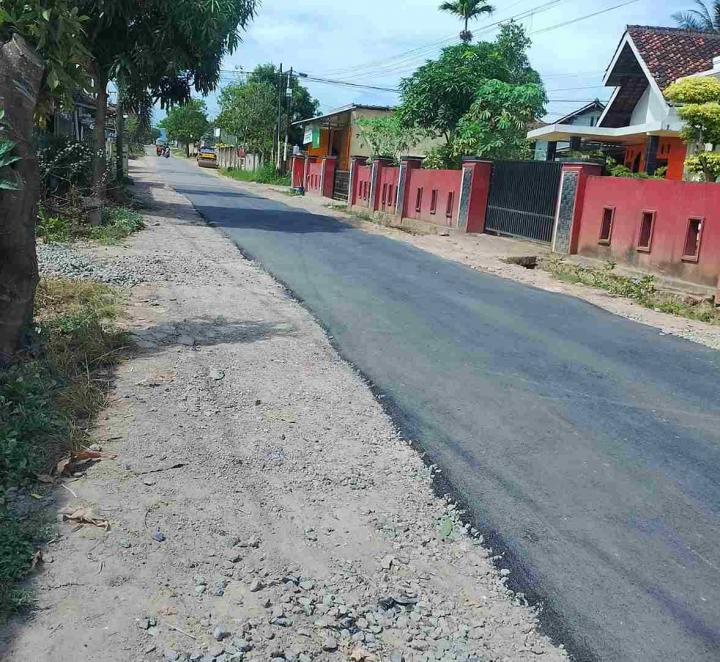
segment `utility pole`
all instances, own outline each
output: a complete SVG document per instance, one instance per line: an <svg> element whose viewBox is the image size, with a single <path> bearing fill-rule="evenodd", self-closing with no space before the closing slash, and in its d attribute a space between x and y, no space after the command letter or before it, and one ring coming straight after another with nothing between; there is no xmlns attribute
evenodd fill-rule
<svg viewBox="0 0 720 662"><path fill-rule="evenodd" d="M285 94L286 98L286 111L285 134L283 153L283 163L287 163L287 153L289 137L290 124L292 119L291 115L292 107L293 68L291 67L288 74L286 90Z"/></svg>
<svg viewBox="0 0 720 662"><path fill-rule="evenodd" d="M281 133L282 109L282 101L284 93L283 76L283 64L281 63L279 67L278 80L277 118L276 122L275 143L275 149L274 153L276 170L280 171L280 155Z"/></svg>
<svg viewBox="0 0 720 662"><path fill-rule="evenodd" d="M122 90L122 85L118 83L117 90L116 119L116 182L118 187L124 178L124 133L125 129L124 124L124 108Z"/></svg>

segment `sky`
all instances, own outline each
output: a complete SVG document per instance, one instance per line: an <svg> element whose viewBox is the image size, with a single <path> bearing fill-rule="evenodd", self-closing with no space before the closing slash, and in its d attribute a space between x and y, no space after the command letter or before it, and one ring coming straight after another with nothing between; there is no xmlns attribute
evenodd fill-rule
<svg viewBox="0 0 720 662"><path fill-rule="evenodd" d="M249 26L237 51L224 60L222 83L235 79L234 69L250 70L258 64L270 62L317 77L379 87L395 88L401 77L410 75L420 65L438 55L442 47L459 42L460 20L437 10L441 0L262 0L255 18ZM545 120L555 119L596 98L607 100L611 90L602 87L602 76L627 24L673 25L671 14L692 5L691 0L492 0L494 13L470 24L475 39L490 40L498 33L497 23L515 17L525 26L533 42L529 55L532 66L541 73L550 99ZM354 102L378 105L395 105L398 101L397 93L309 81L302 81L317 99L323 112ZM211 117L217 113L217 93L206 98ZM612 7L616 8L583 20L571 21Z"/></svg>

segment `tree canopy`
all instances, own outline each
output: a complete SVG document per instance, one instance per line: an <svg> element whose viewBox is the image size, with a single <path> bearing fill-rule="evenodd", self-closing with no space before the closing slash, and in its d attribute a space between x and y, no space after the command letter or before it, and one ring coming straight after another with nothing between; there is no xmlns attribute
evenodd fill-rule
<svg viewBox="0 0 720 662"><path fill-rule="evenodd" d="M198 142L206 133L210 125L207 118L207 111L205 102L198 99L192 99L188 103L172 108L158 126L165 129L170 139L179 141L187 146L190 143Z"/></svg>
<svg viewBox="0 0 720 662"><path fill-rule="evenodd" d="M527 158L529 154L529 143L526 137L528 124L544 113L545 95L542 87L534 83L519 85L513 85L493 79L482 84L470 109L460 121L453 149L454 156L459 157L468 154L496 159L510 159Z"/></svg>
<svg viewBox="0 0 720 662"><path fill-rule="evenodd" d="M404 152L405 154L425 136L425 132L419 129L403 126L397 114L393 113L389 115L382 115L372 118L361 118L357 120L357 127L363 141L369 146L372 157L385 157L397 160Z"/></svg>
<svg viewBox="0 0 720 662"><path fill-rule="evenodd" d="M713 182L720 176L720 153L711 150L720 143L720 81L708 77L685 78L672 84L664 92L665 98L678 105L678 114L685 124L682 133L683 139L697 150L696 154L687 159L686 163L690 170L702 174L706 181ZM711 147L710 152L704 148L708 143Z"/></svg>
<svg viewBox="0 0 720 662"><path fill-rule="evenodd" d="M246 83L240 82L234 83L223 88L219 99L220 111L215 124L235 137L248 151L266 156L271 153L277 114L277 88L264 81L251 81Z"/></svg>
<svg viewBox="0 0 720 662"><path fill-rule="evenodd" d="M529 64L527 53L530 42L521 26L513 23L504 24L496 41L456 45L444 49L437 60L428 62L422 66L411 76L402 80L400 84L401 103L397 112L404 126L421 128L443 137L450 143L462 118L470 109L481 86L488 80L496 80L513 85L537 84L542 87L540 76Z"/></svg>

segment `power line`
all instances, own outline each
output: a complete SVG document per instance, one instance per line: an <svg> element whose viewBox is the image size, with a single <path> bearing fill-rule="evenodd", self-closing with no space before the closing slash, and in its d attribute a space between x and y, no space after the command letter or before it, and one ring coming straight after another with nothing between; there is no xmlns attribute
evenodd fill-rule
<svg viewBox="0 0 720 662"><path fill-rule="evenodd" d="M531 35L544 33L556 29L570 25L614 10L637 2L640 0L627 0L627 1L586 15L550 26L536 30L530 33Z"/></svg>

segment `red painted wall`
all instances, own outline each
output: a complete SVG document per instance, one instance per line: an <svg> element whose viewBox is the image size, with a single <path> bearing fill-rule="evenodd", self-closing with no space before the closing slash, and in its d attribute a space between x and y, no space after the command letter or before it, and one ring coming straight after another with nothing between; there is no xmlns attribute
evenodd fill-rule
<svg viewBox="0 0 720 662"><path fill-rule="evenodd" d="M321 183L322 161L318 161L316 162L312 162L308 164L305 187L305 191L312 194L321 195L321 189L320 191Z"/></svg>
<svg viewBox="0 0 720 662"><path fill-rule="evenodd" d="M606 259L688 281L715 287L720 273L720 185L715 184L591 176L587 180L578 236L578 253L597 258ZM689 218L703 218L699 255L696 262L683 258ZM649 252L637 249L642 218L645 211L655 213ZM599 244L604 207L615 208L609 245Z"/></svg>
<svg viewBox="0 0 720 662"><path fill-rule="evenodd" d="M399 180L399 167L394 167L382 166L378 179L378 210L387 214L395 214L397 192L397 188Z"/></svg>
<svg viewBox="0 0 720 662"><path fill-rule="evenodd" d="M460 194L462 171L458 170L445 170L413 169L408 172L406 207L404 215L409 218L417 219L444 226L454 226L456 222ZM450 215L447 216L448 198L452 194ZM432 208L433 196L433 190L437 191L434 213Z"/></svg>
<svg viewBox="0 0 720 662"><path fill-rule="evenodd" d="M355 188L355 199L354 204L367 207L369 203L371 180L371 166L367 165L362 165L357 167L354 186Z"/></svg>

